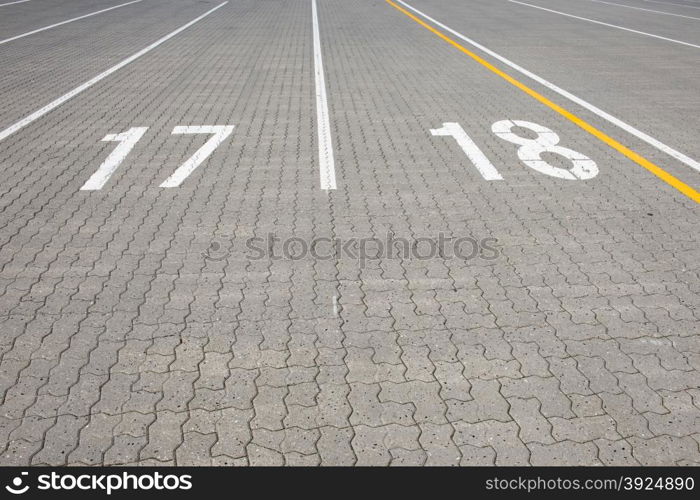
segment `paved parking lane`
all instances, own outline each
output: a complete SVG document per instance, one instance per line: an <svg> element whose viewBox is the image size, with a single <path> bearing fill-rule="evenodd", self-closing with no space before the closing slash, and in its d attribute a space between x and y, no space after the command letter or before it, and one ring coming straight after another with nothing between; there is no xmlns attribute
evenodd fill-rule
<svg viewBox="0 0 700 500"><path fill-rule="evenodd" d="M3 276L12 280L4 295L5 325L25 325L28 336L5 343L5 383L17 378L3 404L8 446L2 459L6 463L142 463L193 462L210 436L202 436L190 416L214 416L221 438L204 462L225 463L252 455L257 444L230 438L264 426L265 408L252 423L252 399L246 399L244 387L259 356L276 356L269 345L246 355L245 348L263 333L271 344L286 323L273 314L259 315L260 308L289 287L288 281L268 283L264 265L259 270L236 254L228 260L204 258L213 241L242 240L275 225L295 226L300 235L305 223L316 224L316 213L327 214L327 201L318 185L318 169L313 156L313 84L310 3L288 3L247 1L229 5L10 137L14 145L1 151L14 187L4 195ZM119 134L137 126L149 128L100 191L79 190L117 144L101 141L109 133ZM158 186L211 138L209 134L178 134L178 126L234 126L234 130L179 187L164 189ZM202 350L220 381L197 385L195 402L184 388L195 373L178 353ZM170 371L144 365L169 354L181 358ZM185 441L175 445L171 437L185 423ZM309 292L305 283L297 283L297 301L313 290L313 279ZM35 293L48 282L56 286L42 299ZM33 387L34 397L22 398L19 387ZM71 310L53 307L70 296ZM61 336L62 325L69 325L70 337ZM80 366L70 360L79 358L92 365ZM235 360L229 355L238 335ZM157 389L150 377L162 378ZM93 297L83 302L75 293Z"/></svg>
<svg viewBox="0 0 700 500"><path fill-rule="evenodd" d="M699 185L695 173L700 152L693 134L700 126L696 112L698 88L697 62L700 55L693 48L666 46L665 42L562 18L555 22L541 22L543 13L527 8L514 11L509 2L472 2L467 13L462 2L449 0L441 3L438 10L432 2L420 0L408 3L430 16L447 23L452 28L534 74L581 99L685 156L681 162L673 161L673 155L632 134L607 128L611 120L600 120L600 113L592 113L576 104L572 106L559 94L551 93L538 81L533 88L614 137L691 186ZM493 31L484 26L498 26Z"/></svg>
<svg viewBox="0 0 700 500"><path fill-rule="evenodd" d="M0 91L4 97L0 106L0 130L4 130L29 115L173 31L222 2L193 2L186 0L176 0L167 2L150 0L131 5L52 30L47 31L0 46L0 64L11 69L0 74Z"/></svg>
<svg viewBox="0 0 700 500"><path fill-rule="evenodd" d="M38 28L13 36L0 40L0 45L12 42L23 38L68 24L74 22L107 12L133 4L138 3L143 0L131 0L131 1L95 11L73 18L64 20L45 26Z"/></svg>
<svg viewBox="0 0 700 500"><path fill-rule="evenodd" d="M655 432L660 431L656 417L642 409L635 390L604 388L603 378L633 380L658 376L657 363L637 349L661 338L678 347L696 334L696 316L683 304L691 292L666 298L685 309L685 319L670 312L671 323L644 297L653 290L681 290L695 282L691 233L697 231L696 204L590 135L498 77L399 12L384 12L377 3L337 2L320 11L326 41L330 112L336 119L338 190L331 196L336 232L346 238L354 234L381 239L387 234L410 241L432 240L441 232L447 237L497 238L503 257L495 260L435 258L420 260L382 259L361 270L341 264L338 268L342 329L351 345L348 355L353 446L359 463L385 464L400 457L410 463L529 463L538 464L674 462L680 459L667 438L648 438L642 418L651 418ZM559 134L561 145L595 161L600 173L586 180L565 180L543 174L521 161L516 146L491 131L503 119L524 120L545 126ZM503 177L486 181L464 150L449 124L458 123ZM680 460L696 461L691 424L676 444L691 454ZM593 359L604 350L621 365L611 370ZM537 438L529 420L549 421L547 432ZM665 241L669 262L653 256L658 240ZM623 415L634 415L641 426L633 429L620 424ZM560 157L543 155L561 169L572 167ZM401 444L400 449L374 447L378 439ZM417 404L410 416L400 413L401 404ZM689 364L680 369L693 380L698 370ZM663 387L652 383L661 394L681 387L674 384ZM524 355L530 341L540 346L538 353ZM395 14L410 24L403 30L395 26ZM536 134L515 127L516 134L530 139ZM537 359L543 371L530 371L527 365ZM383 359L369 371L364 359ZM682 412L696 412L688 397ZM678 359L692 355L687 343ZM641 314L633 320L625 303ZM601 409L587 414L588 404Z"/></svg>
<svg viewBox="0 0 700 500"><path fill-rule="evenodd" d="M91 12L111 7L130 0L74 0L66 1L44 0L32 0L27 2L17 3L8 3L6 7L2 7L2 16L0 20L0 38L8 38L16 35L87 14Z"/></svg>

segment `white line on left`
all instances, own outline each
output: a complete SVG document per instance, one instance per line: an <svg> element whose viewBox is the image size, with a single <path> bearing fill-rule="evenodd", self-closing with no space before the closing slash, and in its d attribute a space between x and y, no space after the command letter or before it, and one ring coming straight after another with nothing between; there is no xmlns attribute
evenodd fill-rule
<svg viewBox="0 0 700 500"><path fill-rule="evenodd" d="M2 40L0 40L0 45L34 34L54 28L66 24L89 17L125 6L135 3L141 2L143 0L132 0L132 1L111 7L97 11L84 15L47 26L30 31L13 37Z"/></svg>
<svg viewBox="0 0 700 500"><path fill-rule="evenodd" d="M48 113L70 99L74 97L120 69L124 67L180 33L228 3L227 0L203 14L129 57L67 93L51 102L33 113L0 132L0 142L4 139Z"/></svg>
<svg viewBox="0 0 700 500"><path fill-rule="evenodd" d="M0 7L5 6L22 3L30 1L31 0L19 0L15 1L6 3L0 4Z"/></svg>
<svg viewBox="0 0 700 500"><path fill-rule="evenodd" d="M583 17L570 14L523 2L515 0L507 0L513 3L553 13L560 15L585 21L600 25L614 28L625 31L643 35L650 37L667 41L691 47L700 49L700 45L697 45L690 43L653 34L632 29Z"/></svg>
<svg viewBox="0 0 700 500"><path fill-rule="evenodd" d="M318 144L319 152L320 184L321 189L326 190L336 189L336 183L334 161L334 157L331 134L324 73L321 50L318 17L316 0L312 0L313 45L314 49L315 73L315 85L317 116Z"/></svg>

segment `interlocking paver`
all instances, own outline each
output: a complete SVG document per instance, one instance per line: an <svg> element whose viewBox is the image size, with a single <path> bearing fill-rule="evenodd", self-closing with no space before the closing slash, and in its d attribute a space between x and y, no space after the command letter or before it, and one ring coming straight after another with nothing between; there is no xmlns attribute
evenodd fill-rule
<svg viewBox="0 0 700 500"><path fill-rule="evenodd" d="M2 465L697 465L700 460L700 279L696 204L610 148L509 85L381 0L325 0L317 3L338 189L319 190L311 0L236 0L0 142L0 461ZM700 80L694 53L644 37L629 50L631 34L551 16L542 31L543 13L505 1L410 0L416 7L697 158L698 107L689 99ZM216 5L214 0L149 0L0 45L0 131ZM564 146L593 158L601 172L593 180L577 181L547 177L521 163L516 146L491 134L492 123L506 119L528 120L552 128ZM389 234L397 244L375 258L303 256L296 260L280 254L284 240L371 238L382 242ZM700 182L699 174L546 88L532 87L693 186ZM108 5L106 2L54 2L0 19L0 40ZM176 189L158 185L204 143L204 136L171 134L175 126L234 124L234 132ZM101 190L79 189L117 144L101 138L139 126L149 128ZM439 251L427 258L400 252L439 238L494 238L496 258L458 258ZM499 182L483 180L454 139L429 133L447 122L458 122L504 177ZM631 11L627 21L643 31L664 30L700 44L696 29ZM269 234L279 239L274 253L251 256L250 237L266 243ZM611 15L598 2L568 2L582 15ZM546 160L568 170L565 159L547 152Z"/></svg>

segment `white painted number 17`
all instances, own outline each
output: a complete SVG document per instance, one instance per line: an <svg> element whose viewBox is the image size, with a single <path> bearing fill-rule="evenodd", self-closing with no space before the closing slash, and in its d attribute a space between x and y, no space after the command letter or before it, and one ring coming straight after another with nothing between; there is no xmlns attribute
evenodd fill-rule
<svg viewBox="0 0 700 500"><path fill-rule="evenodd" d="M166 188L178 187L197 167L203 163L206 159L234 130L233 124L225 126L177 126L173 129L172 134L213 134L211 138L201 147L170 176L159 186ZM102 141L119 142L118 146L112 151L98 169L81 188L81 190L98 190L102 188L148 129L147 127L134 127L125 132L118 134L110 134L104 137Z"/></svg>

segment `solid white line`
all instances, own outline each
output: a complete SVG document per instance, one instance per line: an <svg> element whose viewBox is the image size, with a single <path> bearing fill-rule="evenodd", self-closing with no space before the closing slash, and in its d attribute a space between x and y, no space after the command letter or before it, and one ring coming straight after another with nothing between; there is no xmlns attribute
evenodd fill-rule
<svg viewBox="0 0 700 500"><path fill-rule="evenodd" d="M663 40L695 48L700 48L700 45L697 45L682 41L632 29L595 20L570 14L527 3L514 0L508 0L509 2L557 14L568 17L586 21L596 24L614 28Z"/></svg>
<svg viewBox="0 0 700 500"><path fill-rule="evenodd" d="M0 7L5 6L17 4L27 2L31 0L19 0L15 1L6 3L0 4Z"/></svg>
<svg viewBox="0 0 700 500"><path fill-rule="evenodd" d="M315 85L317 116L318 142L319 154L320 178L320 188L326 190L336 189L336 184L333 147L332 142L328 107L325 81L321 50L317 7L316 0L312 0L313 43L314 49L315 73Z"/></svg>
<svg viewBox="0 0 700 500"><path fill-rule="evenodd" d="M695 170L700 172L700 163L693 159L613 116L597 107L527 70L499 54L455 31L424 13L407 4L402 0L395 0L407 8L450 33L498 60L515 70L584 108L649 144L680 161Z"/></svg>
<svg viewBox="0 0 700 500"><path fill-rule="evenodd" d="M700 6L696 6L685 4L673 3L669 2L665 2L654 0L643 0L643 1L655 3L665 5L671 5L685 7L696 9L700 9Z"/></svg>
<svg viewBox="0 0 700 500"><path fill-rule="evenodd" d="M223 6L229 2L227 0L167 35L145 48L105 71L43 107L4 130L0 132L0 141L43 116L78 94L89 88L103 79L134 61L191 26Z"/></svg>
<svg viewBox="0 0 700 500"><path fill-rule="evenodd" d="M605 4L613 6L628 8L643 11L665 15L684 18L695 20L700 20L700 18L678 14L660 11L651 9L647 9L624 4L613 3L600 0L587 0L589 1L597 3Z"/></svg>
<svg viewBox="0 0 700 500"><path fill-rule="evenodd" d="M78 17L47 26L37 29L6 39L0 41L0 45L34 34L44 31L69 23L89 17L135 3L141 2L143 0L132 0L132 1L97 11Z"/></svg>

